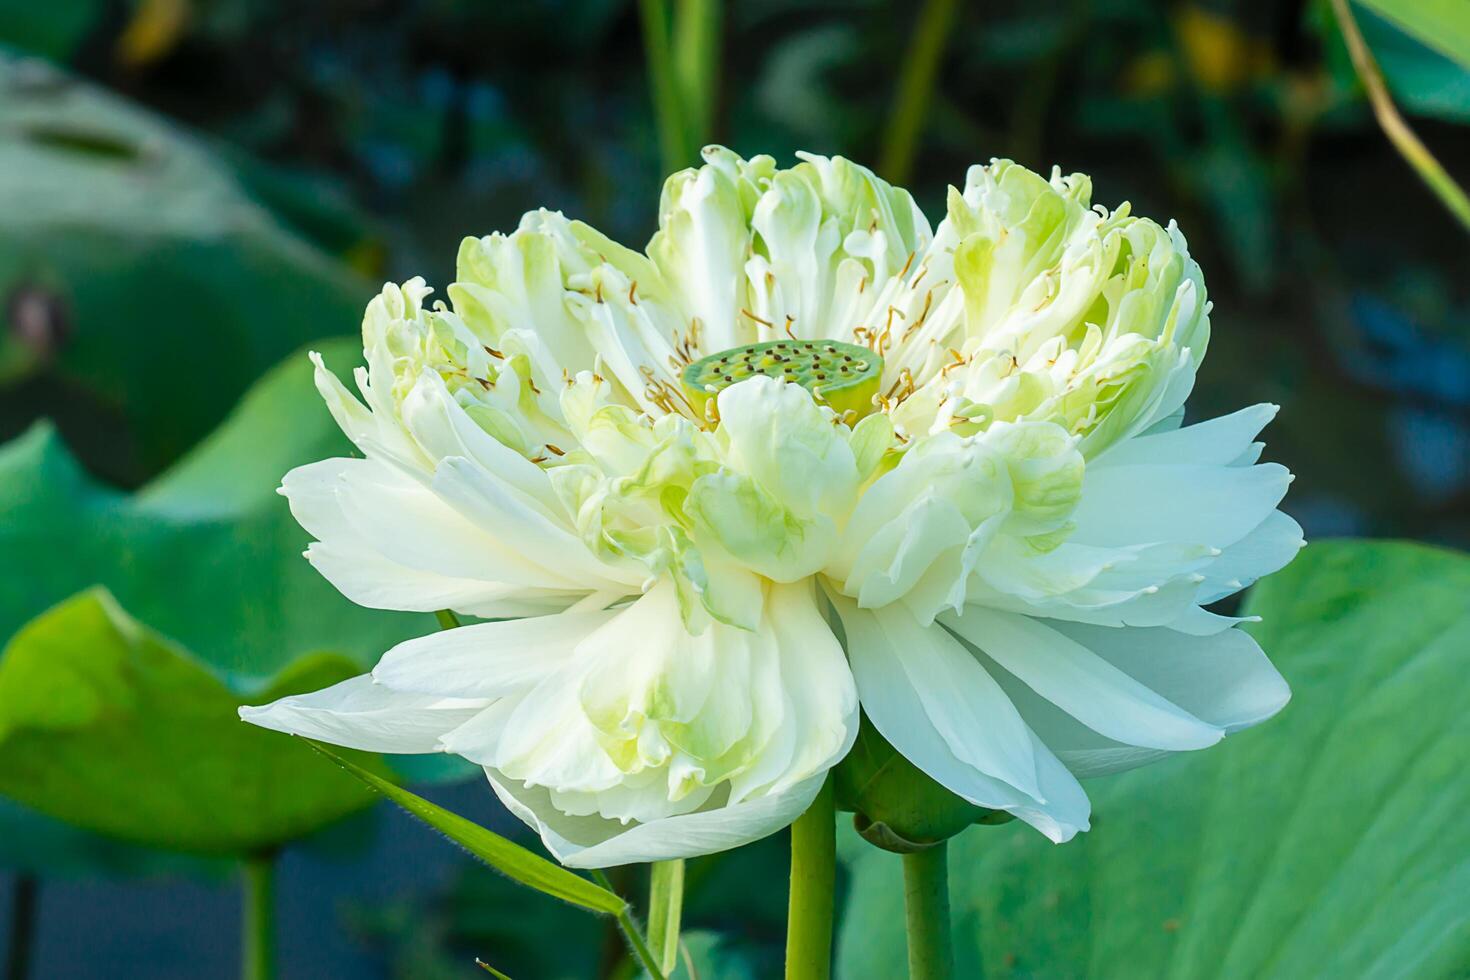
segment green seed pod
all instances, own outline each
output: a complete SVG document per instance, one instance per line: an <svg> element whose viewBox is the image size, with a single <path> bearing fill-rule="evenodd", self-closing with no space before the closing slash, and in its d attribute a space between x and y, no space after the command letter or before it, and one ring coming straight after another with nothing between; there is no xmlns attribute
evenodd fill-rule
<svg viewBox="0 0 1470 980"><path fill-rule="evenodd" d="M853 811L855 827L868 842L886 850L904 854L925 849L956 835L973 824L999 824L1013 819L1009 813L978 807L958 797L922 772L893 748L864 716L852 751L833 771L835 796L839 809Z"/></svg>
<svg viewBox="0 0 1470 980"><path fill-rule="evenodd" d="M777 340L736 347L710 355L692 363L684 369L682 380L692 406L704 417L708 400L725 388L752 377L763 376L799 384L851 424L874 410L883 368L882 358L868 348L833 340Z"/></svg>

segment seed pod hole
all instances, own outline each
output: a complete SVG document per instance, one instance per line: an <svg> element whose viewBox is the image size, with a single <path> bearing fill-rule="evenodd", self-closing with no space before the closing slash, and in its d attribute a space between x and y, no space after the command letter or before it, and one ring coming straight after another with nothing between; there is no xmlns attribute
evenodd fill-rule
<svg viewBox="0 0 1470 980"><path fill-rule="evenodd" d="M802 341L782 340L749 345L718 352L694 362L684 369L682 380L692 406L703 418L707 401L725 388L758 375L800 384L839 415L855 420L872 413L874 396L878 394L883 367L882 357L867 348L838 341Z"/></svg>

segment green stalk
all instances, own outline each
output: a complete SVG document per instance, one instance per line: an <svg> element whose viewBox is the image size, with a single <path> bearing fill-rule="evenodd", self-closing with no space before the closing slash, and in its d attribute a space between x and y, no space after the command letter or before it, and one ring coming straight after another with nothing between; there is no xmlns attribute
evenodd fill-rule
<svg viewBox="0 0 1470 980"><path fill-rule="evenodd" d="M721 27L721 6L719 0L679 0L673 27L673 74L678 90L678 100L683 113L683 134L687 142L684 148L686 155L696 155L713 136L716 92L719 63L719 42Z"/></svg>
<svg viewBox="0 0 1470 980"><path fill-rule="evenodd" d="M675 78L670 49L668 5L664 0L640 0L640 12L651 94L664 172L671 173L689 164L684 158L687 141L684 130L684 112L680 103L678 84Z"/></svg>
<svg viewBox="0 0 1470 980"><path fill-rule="evenodd" d="M441 630L447 630L457 628L462 625L457 615L452 611L448 609L437 610L435 614L438 623Z"/></svg>
<svg viewBox="0 0 1470 980"><path fill-rule="evenodd" d="M13 883L7 952L4 973L5 980L27 980L31 972L32 958L39 889L37 876L23 872L17 874Z"/></svg>
<svg viewBox="0 0 1470 980"><path fill-rule="evenodd" d="M648 942L664 973L671 974L678 964L685 871L685 863L682 859L654 862L651 873Z"/></svg>
<svg viewBox="0 0 1470 980"><path fill-rule="evenodd" d="M1360 32L1346 0L1332 0L1332 8L1356 72L1363 85L1379 125L1400 154L1444 205L1466 228L1470 231L1470 199L1427 148L1399 113L1391 98L1380 68Z"/></svg>
<svg viewBox="0 0 1470 980"><path fill-rule="evenodd" d="M619 926L639 962L653 980L665 980L664 974L655 960L642 934L633 920L626 904L615 916ZM592 876L595 882L610 891L614 890L612 883L605 872L600 869L592 869Z"/></svg>
<svg viewBox="0 0 1470 980"><path fill-rule="evenodd" d="M792 824L790 888L786 953L786 980L826 980L830 975L834 909L835 869L835 813L832 781L829 777L807 811Z"/></svg>
<svg viewBox="0 0 1470 980"><path fill-rule="evenodd" d="M951 980L954 972L951 936L947 871L947 844L940 843L926 849L903 855L903 861L908 943L909 980Z"/></svg>
<svg viewBox="0 0 1470 980"><path fill-rule="evenodd" d="M273 854L254 855L245 860L242 869L243 898L241 972L242 980L271 980L275 973L274 893L275 859Z"/></svg>
<svg viewBox="0 0 1470 980"><path fill-rule="evenodd" d="M908 179L927 114L940 62L956 11L956 0L927 0L920 14L902 66L897 92L879 158L879 173L885 180L901 185Z"/></svg>

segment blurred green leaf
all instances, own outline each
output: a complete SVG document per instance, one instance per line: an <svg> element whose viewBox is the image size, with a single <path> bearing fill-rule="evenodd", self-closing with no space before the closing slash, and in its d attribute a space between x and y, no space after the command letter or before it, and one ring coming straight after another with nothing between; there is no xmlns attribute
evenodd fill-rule
<svg viewBox="0 0 1470 980"><path fill-rule="evenodd" d="M37 3L26 0L0 0L0 40L40 56L59 62L68 59L76 50L89 30L93 28L107 5L105 0L71 0L61 3Z"/></svg>
<svg viewBox="0 0 1470 980"><path fill-rule="evenodd" d="M338 649L366 668L388 645L434 629L431 617L360 609L341 596L300 557L308 539L274 489L290 467L350 450L311 385L311 365L302 353L264 377L222 427L163 477L132 496L98 485L82 471L50 428L43 425L0 449L0 567L19 570L0 594L0 640L64 597L96 584L106 586L137 618L175 639L223 673L262 678L274 673L303 652ZM334 366L346 368L359 358L351 341L319 345Z"/></svg>
<svg viewBox="0 0 1470 980"><path fill-rule="evenodd" d="M1470 68L1470 5L1461 0L1356 0L1362 5L1393 21L1425 43L1458 62L1462 67Z"/></svg>
<svg viewBox="0 0 1470 980"><path fill-rule="evenodd" d="M1463 122L1470 121L1470 69L1431 47L1371 10L1360 10L1357 19L1358 25L1382 72L1395 101L1405 113ZM1308 20L1324 47L1324 62L1339 93L1356 100L1362 98L1360 83L1328 4L1323 0L1313 5Z"/></svg>
<svg viewBox="0 0 1470 980"><path fill-rule="evenodd" d="M352 662L331 653L301 656L262 689L241 697L187 651L131 619L103 589L74 596L25 626L0 656L0 792L77 827L152 846L200 854L243 855L274 849L372 803L373 796L361 786L319 765L303 748L238 720L237 707L328 686L357 672Z"/></svg>
<svg viewBox="0 0 1470 980"><path fill-rule="evenodd" d="M319 752L418 819L442 833L484 862L514 880L545 894L599 913L616 914L626 909L626 902L616 894L470 821L383 779L319 744L306 740Z"/></svg>
<svg viewBox="0 0 1470 980"><path fill-rule="evenodd" d="M78 432L96 428L113 413L124 428L97 438L136 441L137 457L109 462L127 478L156 471L208 431L254 378L286 353L314 337L352 332L369 289L355 273L280 222L250 196L229 166L183 130L135 106L42 64L0 51L0 209L7 217L0 231L0 297L15 319L26 308L15 297L36 294L53 313L11 323L0 339L0 360L9 384L34 376L83 391L95 408ZM60 394L47 401L68 407Z"/></svg>
<svg viewBox="0 0 1470 980"><path fill-rule="evenodd" d="M972 830L951 843L951 878L960 976L1221 977L1445 977L1470 962L1470 862L1470 785L1463 777L1465 747L1470 736L1470 690L1463 678L1470 635L1470 558L1404 542L1315 543L1294 563L1256 588L1247 608L1265 620L1254 632L1294 687L1295 699L1280 717L1197 757L1186 755L1089 785L1095 828L1081 839L1058 848L1024 827ZM901 976L905 960L899 860L848 835L843 841L855 878L839 944L840 974L848 977Z"/></svg>
<svg viewBox="0 0 1470 980"><path fill-rule="evenodd" d="M122 842L80 829L0 797L0 866L8 870L53 876L84 876L100 874L121 878L146 877L170 874L186 874L223 878L233 871L233 862L177 854Z"/></svg>

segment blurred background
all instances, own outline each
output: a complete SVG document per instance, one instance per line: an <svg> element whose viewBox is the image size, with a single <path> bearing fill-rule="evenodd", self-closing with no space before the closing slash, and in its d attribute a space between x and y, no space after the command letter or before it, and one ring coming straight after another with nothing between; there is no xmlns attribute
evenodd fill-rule
<svg viewBox="0 0 1470 980"><path fill-rule="evenodd" d="M271 491L283 470L338 446L306 380L302 347L333 343L334 366L349 367L361 308L383 280L420 275L443 288L461 237L511 229L526 209L560 209L631 245L652 234L661 179L710 140L789 163L795 150L845 154L908 186L933 220L969 165L996 157L1093 175L1095 201L1178 222L1207 273L1215 338L1191 408L1204 417L1262 400L1285 406L1267 435L1270 453L1299 476L1286 506L1310 537L1383 535L1470 546L1470 257L1465 229L1387 141L1369 109L1328 5L1306 0L999 0L983 4L751 0L726 6L698 1L667 22L661 4L608 0L487 3L482 0L0 0L0 621L0 641L38 641L26 623L84 589L103 584L110 595L72 612L127 648L133 620L213 670L211 696L242 699L321 649L357 665L431 620L351 609L298 559L304 539ZM1 757L0 828L0 947L20 977L215 977L238 970L236 856L281 852L276 886L282 976L470 977L477 953L517 976L589 976L615 969L621 947L600 921L516 893L442 840L385 804L316 808L296 822L169 853L107 803L110 785L58 804L29 759ZM1451 175L1470 176L1470 72L1451 55L1470 30L1433 47L1374 2L1353 10L1401 111ZM695 864L689 918L748 945L747 976L766 975L781 940L785 843L767 842L742 864ZM399 770L424 795L509 834L521 834L467 770L441 764ZM648 35L675 31L673 63L648 58ZM119 743L96 736L76 751L109 755ZM660 99L671 87L686 94L677 112ZM19 556L48 553L44 569Z"/></svg>

